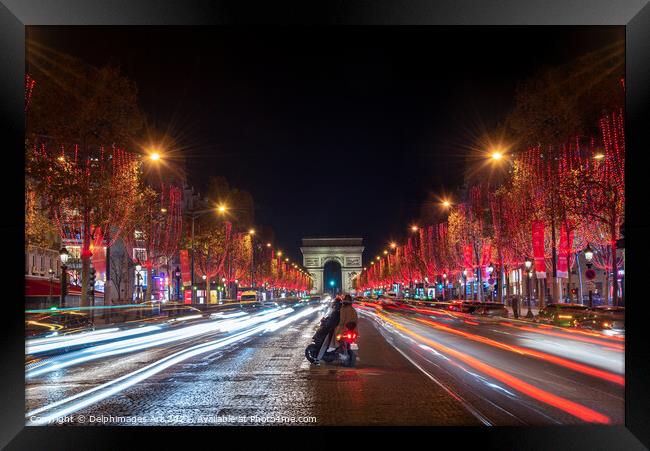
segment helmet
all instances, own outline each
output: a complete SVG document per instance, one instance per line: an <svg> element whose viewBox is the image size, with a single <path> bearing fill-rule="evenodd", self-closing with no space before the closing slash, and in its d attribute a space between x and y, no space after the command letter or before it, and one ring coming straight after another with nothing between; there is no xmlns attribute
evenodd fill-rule
<svg viewBox="0 0 650 451"><path fill-rule="evenodd" d="M343 303L347 304L351 304L353 301L351 295L347 294L346 294L343 299Z"/></svg>

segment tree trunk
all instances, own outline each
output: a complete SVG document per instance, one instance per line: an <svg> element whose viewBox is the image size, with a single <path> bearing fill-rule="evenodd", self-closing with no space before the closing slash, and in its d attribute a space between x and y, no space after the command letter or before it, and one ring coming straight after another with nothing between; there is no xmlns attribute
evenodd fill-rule
<svg viewBox="0 0 650 451"><path fill-rule="evenodd" d="M145 294L145 302L150 302L151 300L152 285L153 267L151 266L147 266L147 288Z"/></svg>
<svg viewBox="0 0 650 451"><path fill-rule="evenodd" d="M618 272L617 267L616 252L617 248L616 245L616 241L612 238L611 247L611 262L612 282L613 292L612 297L613 305L618 306ZM611 235L614 237L616 235Z"/></svg>
<svg viewBox="0 0 650 451"><path fill-rule="evenodd" d="M572 262L571 261L572 254L569 250L569 252L567 256L567 286L568 294L567 292L569 303L573 302L573 299L571 285Z"/></svg>
<svg viewBox="0 0 650 451"><path fill-rule="evenodd" d="M82 261L82 282L80 302L81 307L89 306L88 288L89 280L89 275L91 259L90 249L90 214L89 209L85 206L83 216L83 231L81 255Z"/></svg>
<svg viewBox="0 0 650 451"><path fill-rule="evenodd" d="M112 305L112 288L111 284L110 257L110 252L111 248L108 244L110 243L110 232L108 232L106 238L107 245L106 250L106 265L106 274L104 288L104 305Z"/></svg>
<svg viewBox="0 0 650 451"><path fill-rule="evenodd" d="M559 298L558 291L557 263L556 235L555 228L555 221L552 217L551 225L552 239L551 238L552 246L552 281L551 294L553 302L558 302Z"/></svg>

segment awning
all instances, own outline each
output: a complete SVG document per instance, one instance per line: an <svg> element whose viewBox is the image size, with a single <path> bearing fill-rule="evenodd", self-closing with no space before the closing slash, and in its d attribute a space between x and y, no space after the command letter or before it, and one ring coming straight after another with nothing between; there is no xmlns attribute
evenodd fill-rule
<svg viewBox="0 0 650 451"><path fill-rule="evenodd" d="M54 278L51 283L48 278L41 278L26 276L25 281L25 297L46 297L50 296L50 282L51 284L51 293L52 297L60 297L61 291L60 286L61 288L60 280ZM79 296L81 295L81 287L68 284L68 294ZM95 291L95 297L103 297L103 293Z"/></svg>

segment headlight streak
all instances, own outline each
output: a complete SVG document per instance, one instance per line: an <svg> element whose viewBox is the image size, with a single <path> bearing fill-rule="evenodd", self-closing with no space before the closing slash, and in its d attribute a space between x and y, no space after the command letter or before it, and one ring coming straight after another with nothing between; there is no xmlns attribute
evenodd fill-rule
<svg viewBox="0 0 650 451"><path fill-rule="evenodd" d="M48 415L39 417L38 420L28 422L28 425L38 425L47 424L59 417L67 415L94 404L126 389L176 364L203 353L209 352L240 341L255 334L269 331L268 324L260 324L251 329L234 335L205 343L198 344L172 354L135 371L93 388L28 412L24 417L28 418L82 398L86 398ZM287 324L320 309L314 308L307 311L302 311L282 321ZM287 308L273 313L273 318L291 313L293 309ZM88 396L100 391L95 396ZM267 321L272 318L266 318Z"/></svg>
<svg viewBox="0 0 650 451"><path fill-rule="evenodd" d="M223 313L214 313L210 314L209 318L212 319L225 319L238 317L246 315L249 315L245 312L237 312L229 314Z"/></svg>
<svg viewBox="0 0 650 451"><path fill-rule="evenodd" d="M236 331L283 315L289 313L288 309L282 310L271 310L255 317L245 317L231 320L219 321L213 321L206 323L188 326L178 330L166 331L151 335L100 345L63 355L47 361L31 370L26 372L26 378L32 378L50 372L55 371L89 361L132 352L190 338L208 333Z"/></svg>
<svg viewBox="0 0 650 451"><path fill-rule="evenodd" d="M273 332L301 318L323 309L322 305L321 307L309 307L290 317L280 321L273 321L263 332Z"/></svg>
<svg viewBox="0 0 650 451"><path fill-rule="evenodd" d="M611 424L611 419L607 416L585 406L561 397L531 385L499 369L484 363L476 358L443 345L408 329L400 324L380 313L376 313L386 321L419 341L427 344L436 349L465 363L475 369L534 399L563 411L575 417L587 422L606 424Z"/></svg>
<svg viewBox="0 0 650 451"><path fill-rule="evenodd" d="M203 316L202 314L198 314L196 315L192 315L175 318L170 319L169 322L175 322L186 321L186 320L202 318Z"/></svg>
<svg viewBox="0 0 650 451"><path fill-rule="evenodd" d="M146 326L137 328L122 330L115 328L109 329L105 332L98 334L86 333L82 336L78 335L63 336L56 339L49 339L27 340L26 355L33 355L44 352L69 347L80 345L96 343L102 341L118 339L135 335L145 334L162 329L158 326Z"/></svg>
<svg viewBox="0 0 650 451"><path fill-rule="evenodd" d="M68 340L76 338L91 336L95 336L103 334L115 332L121 330L115 326L114 328L110 328L95 330L93 331L76 333L72 335L56 335L51 337L43 338L37 338L26 340L26 344L31 345L38 345L51 343Z"/></svg>

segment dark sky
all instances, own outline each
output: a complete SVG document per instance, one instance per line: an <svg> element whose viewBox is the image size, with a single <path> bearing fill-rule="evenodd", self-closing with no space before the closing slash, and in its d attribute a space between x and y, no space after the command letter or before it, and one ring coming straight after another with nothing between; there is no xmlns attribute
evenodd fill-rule
<svg viewBox="0 0 650 451"><path fill-rule="evenodd" d="M274 228L278 245L293 259L299 259L300 239L305 236L362 236L366 244L365 263L379 252L388 241L406 236L408 226L418 217L421 204L439 193L453 191L462 181L464 151L482 130L492 128L510 108L516 84L545 65L558 65L625 37L623 27L312 27L219 28L177 27L30 27L29 36L50 48L79 57L92 65L115 64L139 86L140 102L153 128L172 134L187 157L191 183L202 191L209 175L225 175L232 185L250 191L256 203L256 222Z"/></svg>

